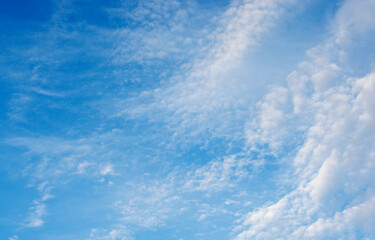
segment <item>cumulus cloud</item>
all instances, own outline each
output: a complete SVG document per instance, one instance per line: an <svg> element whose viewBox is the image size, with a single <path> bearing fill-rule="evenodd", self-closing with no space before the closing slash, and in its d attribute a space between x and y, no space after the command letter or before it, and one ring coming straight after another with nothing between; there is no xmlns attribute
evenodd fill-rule
<svg viewBox="0 0 375 240"><path fill-rule="evenodd" d="M375 237L374 220L374 187L373 176L375 172L375 111L375 73L371 72L363 76L358 77L355 72L349 72L339 66L347 64L340 57L349 47L343 40L343 31L353 39L359 40L365 35L374 34L374 24L366 20L370 16L374 6L372 1L347 1L338 12L335 20L339 27L334 29L336 34L321 45L307 52L308 60L300 64L298 69L289 75L287 87L273 89L258 106L259 111L256 119L249 124L248 136L250 147L259 143L266 143L280 156L286 151L290 151L290 140L296 152L291 165L296 176L295 188L276 203L256 209L248 214L244 219L241 231L235 239L310 239L343 238L352 239ZM299 138L303 143L293 142L293 138ZM356 35L359 28L363 35ZM353 21L348 22L349 16Z"/></svg>
<svg viewBox="0 0 375 240"><path fill-rule="evenodd" d="M260 208L249 214L244 224L249 225L249 229L238 235L238 239L246 239L250 238L269 239L276 237L292 238L299 237L317 237L312 233L322 231L328 234L322 236L344 236L345 233L337 229L337 225L331 222L338 221L342 225L342 229L352 230L351 234L355 236L355 231L363 231L367 234L373 234L375 230L366 226L365 222L373 220L368 214L369 219L361 221L348 218L359 216L367 205L370 212L372 208L374 186L372 177L375 170L374 159L374 141L375 131L373 108L369 107L374 102L375 90L375 74L373 73L362 78L354 80L346 87L338 86L326 93L323 98L315 102L316 106L314 123L306 132L306 139L294 158L294 164L295 170L299 177L299 183L297 188L275 204L269 207ZM356 227L349 228L352 223L356 222ZM321 230L321 225L326 227Z"/></svg>

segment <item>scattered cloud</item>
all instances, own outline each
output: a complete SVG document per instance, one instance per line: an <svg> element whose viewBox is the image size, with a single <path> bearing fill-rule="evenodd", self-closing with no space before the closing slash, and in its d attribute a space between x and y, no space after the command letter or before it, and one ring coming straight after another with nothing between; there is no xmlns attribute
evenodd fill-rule
<svg viewBox="0 0 375 240"><path fill-rule="evenodd" d="M109 164L105 164L107 165L104 165L100 171L100 174L103 175L112 175L114 174L113 165Z"/></svg>
<svg viewBox="0 0 375 240"><path fill-rule="evenodd" d="M5 78L18 80L7 85L11 90L6 104L5 135L0 146L5 149L4 159L9 159L6 171L19 180L13 185L24 185L35 190L26 208L17 235L6 234L9 240L16 240L29 233L39 236L31 228L47 227L46 220L56 204L69 204L72 208L82 201L87 208L81 209L88 221L77 237L95 240L128 240L156 233L176 239L204 238L209 239L370 239L375 238L375 186L372 180L375 170L375 77L372 42L375 38L375 3L371 0L347 0L342 2L330 24L330 32L324 41L307 51L305 59L281 82L272 82L262 100L256 99L258 88L253 87L257 79L248 78L252 67L248 58L270 31L290 27L280 24L291 8L301 7L296 0L235 0L216 10L200 9L202 3L191 1L140 0L135 2L119 1L104 4L93 10L86 1L64 1L58 4L48 24L43 25L43 31L25 38L27 50L14 49L14 55L1 62ZM91 9L89 15L98 15L98 22L86 16L83 9ZM82 198L95 202L93 207Z"/></svg>
<svg viewBox="0 0 375 240"><path fill-rule="evenodd" d="M32 207L30 207L30 214L25 225L27 227L39 227L43 225L44 223L44 221L42 219L42 217L44 217L46 213L45 204L38 201L34 201Z"/></svg>
<svg viewBox="0 0 375 240"><path fill-rule="evenodd" d="M265 160L252 160L251 158L242 156L236 156L234 155L226 157L222 160L218 160L212 161L188 174L188 176L184 188L189 191L215 191L226 190L232 187L233 185L247 177L251 174L251 172L262 166Z"/></svg>
<svg viewBox="0 0 375 240"><path fill-rule="evenodd" d="M220 25L212 32L208 46L204 48L205 56L193 59L188 69L176 74L163 86L159 88L142 92L139 97L124 100L120 104L120 114L127 117L160 119L166 122L176 136L187 136L193 138L207 132L219 137L236 138L237 133L241 131L243 122L248 113L249 95L251 91L251 84L236 73L241 72L241 61L250 48L255 46L264 33L268 31L282 14L285 8L294 1L234 1L220 19ZM146 104L136 104L140 102L146 102Z"/></svg>
<svg viewBox="0 0 375 240"><path fill-rule="evenodd" d="M135 239L129 236L129 231L123 227L119 226L121 227L118 227L108 231L108 230L99 229L95 228L96 229L91 229L90 238L90 240L130 240Z"/></svg>

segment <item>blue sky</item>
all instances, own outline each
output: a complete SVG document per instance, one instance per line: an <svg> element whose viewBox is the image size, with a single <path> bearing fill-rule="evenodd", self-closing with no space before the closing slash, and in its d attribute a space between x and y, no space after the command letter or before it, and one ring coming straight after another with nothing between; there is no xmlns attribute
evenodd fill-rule
<svg viewBox="0 0 375 240"><path fill-rule="evenodd" d="M312 0L236 0L200 1L192 0L102 1L98 0L30 1L0 1L0 160L0 238L10 240L53 239L60 240L201 239L375 239L375 21L375 2L371 0L346 0L334 1Z"/></svg>

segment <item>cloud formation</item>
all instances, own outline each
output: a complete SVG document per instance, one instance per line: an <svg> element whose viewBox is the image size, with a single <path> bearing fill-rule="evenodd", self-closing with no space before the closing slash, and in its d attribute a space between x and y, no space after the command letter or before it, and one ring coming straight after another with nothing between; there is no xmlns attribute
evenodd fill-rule
<svg viewBox="0 0 375 240"><path fill-rule="evenodd" d="M130 99L136 102L135 106L128 100L123 103L125 107L120 113L128 116L137 118L148 117L164 121L177 137L183 135L193 138L207 132L215 136L232 138L242 128L241 124L248 111L248 105L250 101L251 83L245 79L241 78L238 72L244 71L242 61L248 51L258 43L263 34L269 30L282 15L286 8L295 1L286 0L284 1L234 1L220 19L220 24L209 36L210 41L200 49L205 55L198 55L188 66L188 70L182 69L182 73L178 73L165 85L151 91L141 92L140 98ZM140 102L146 102L146 104L136 104Z"/></svg>
<svg viewBox="0 0 375 240"><path fill-rule="evenodd" d="M10 240L23 239L80 239L104 240L159 239L375 239L375 198L373 178L375 170L375 74L374 68L375 4L373 0L320 1L266 0L201 1L153 0L100 2L67 0L56 4L49 21L23 39L27 43L14 45L14 54L1 60L8 94L4 94L3 137L0 143L2 158L6 160L0 169L0 177L6 192L0 202L4 206L5 216L0 216L0 230L0 236ZM273 59L285 59L280 48L296 49L296 41L306 54L286 77L260 55L267 54ZM316 48L298 41L313 28L319 28L320 36L312 36ZM293 27L304 24L298 35ZM262 76L253 74L256 67Z"/></svg>
<svg viewBox="0 0 375 240"><path fill-rule="evenodd" d="M284 147L294 143L297 150L291 166L294 170L296 182L295 188L276 203L256 209L247 215L243 223L243 229L235 239L324 239L328 238L369 239L374 237L375 230L372 226L374 210L374 185L372 178L374 167L375 114L374 110L375 94L375 72L358 77L357 73L343 70L349 60L340 58L347 53L346 58L350 57L350 49L349 40L353 43L369 34L374 35L374 24L370 12L373 7L373 1L347 1L337 13L332 37L321 45L308 51L308 60L300 64L298 69L288 76L288 86L274 88L259 105L259 117L251 124L247 132L250 146L259 143L268 144L279 155L283 154ZM297 141L292 140L297 137L303 141L299 146Z"/></svg>

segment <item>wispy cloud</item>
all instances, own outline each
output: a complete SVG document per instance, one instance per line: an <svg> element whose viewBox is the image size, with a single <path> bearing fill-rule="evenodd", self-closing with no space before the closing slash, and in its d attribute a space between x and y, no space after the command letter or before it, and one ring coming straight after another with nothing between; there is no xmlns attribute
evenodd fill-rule
<svg viewBox="0 0 375 240"><path fill-rule="evenodd" d="M90 236L90 240L131 240L135 239L131 237L128 230L121 226L117 227L108 231L107 230L99 229L96 228L91 230Z"/></svg>
<svg viewBox="0 0 375 240"><path fill-rule="evenodd" d="M55 13L40 33L30 33L25 51L15 47L14 56L1 62L11 91L6 111L10 130L5 129L6 137L0 143L10 167L9 174L23 180L22 184L34 190L21 221L22 230L8 239L15 240L29 233L37 235L36 230L55 227L57 240L60 221L73 225L71 219L59 218L58 214L79 216L85 226L73 226L81 232L72 238L99 240L123 240L155 237L181 239L275 239L374 238L374 199L375 117L375 79L372 42L375 30L374 2L370 0L344 1L330 23L330 33L322 43L307 51L305 59L281 82L273 82L260 102L256 79L250 79L249 74L254 67L249 58L271 31L291 26L279 26L289 11L303 6L295 0L235 0L216 10L201 9L204 3L192 1L116 1L95 7L97 3L67 0L56 4ZM59 204L69 206L63 214L55 210ZM90 16L100 15L96 21L87 16L86 10ZM266 81L259 84L267 90Z"/></svg>
<svg viewBox="0 0 375 240"><path fill-rule="evenodd" d="M262 35L270 29L281 15L286 7L290 5L292 1L235 1L220 18L220 25L208 36L211 40L204 49L205 55L193 59L189 68L176 75L165 85L157 89L141 93L140 97L125 100L119 105L120 109L126 106L120 113L130 117L140 118L144 116L165 121L176 136L186 136L195 137L206 132L221 137L236 136L236 132L241 131L244 118L248 112L249 97L251 97L251 84L245 79L239 77L238 73L241 69L241 61L250 48L257 44Z"/></svg>
<svg viewBox="0 0 375 240"><path fill-rule="evenodd" d="M134 10L129 12L126 8L122 10L117 11L116 15L125 22L129 22L132 27L126 26L110 33L113 37L115 47L113 52L111 52L113 61L116 65L123 66L127 63L136 63L141 64L144 68L146 65L159 65L161 61L168 59L180 60L189 56L189 52L195 44L199 44L197 37L192 30L194 22L198 17L195 11L196 5L195 1L164 1L155 0L151 1L138 1ZM202 31L197 28L196 31Z"/></svg>
<svg viewBox="0 0 375 240"><path fill-rule="evenodd" d="M44 217L46 213L45 204L38 201L34 201L33 204L33 206L28 210L30 210L30 214L25 225L27 227L39 227L43 225L44 224L44 220L43 222L42 217Z"/></svg>
<svg viewBox="0 0 375 240"><path fill-rule="evenodd" d="M192 172L188 173L186 182L184 187L188 191L219 191L226 190L230 188L235 184L244 179L244 178L248 178L251 172L256 172L256 170L264 164L264 160L253 160L249 155L248 157L239 155L238 156L232 155L234 156L228 156L221 160L212 161L208 163L202 167L197 169Z"/></svg>
<svg viewBox="0 0 375 240"><path fill-rule="evenodd" d="M16 173L29 179L29 186L35 188L40 196L38 199L34 200L29 210L29 214L23 226L28 227L38 227L44 224L43 218L47 215L47 204L49 199L53 198L52 192L53 188L60 187L68 181L74 180L77 175L89 176L102 182L104 181L103 177L108 177L115 174L114 165L106 158L97 157L101 151L94 139L66 140L55 138L24 138L10 138L5 141L8 144L19 149L24 147L26 151L23 156L24 160L22 166L22 171Z"/></svg>

